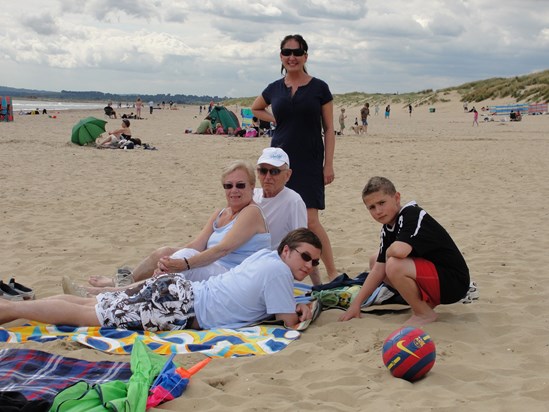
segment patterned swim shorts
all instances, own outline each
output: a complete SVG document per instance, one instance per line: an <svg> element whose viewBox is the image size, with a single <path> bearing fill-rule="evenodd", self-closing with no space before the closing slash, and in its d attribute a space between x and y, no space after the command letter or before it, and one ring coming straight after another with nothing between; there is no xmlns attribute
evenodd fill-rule
<svg viewBox="0 0 549 412"><path fill-rule="evenodd" d="M101 293L97 296L96 313L101 325L107 327L113 327L132 330L164 331L185 329L194 316L194 295L191 282L176 274L163 274L154 278L149 279L144 283L122 291Z"/></svg>

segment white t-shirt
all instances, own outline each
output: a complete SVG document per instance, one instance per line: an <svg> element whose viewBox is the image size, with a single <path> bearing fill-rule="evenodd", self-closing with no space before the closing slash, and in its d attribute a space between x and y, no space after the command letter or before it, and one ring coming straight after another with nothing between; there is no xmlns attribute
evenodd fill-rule
<svg viewBox="0 0 549 412"><path fill-rule="evenodd" d="M307 212L305 204L299 194L290 188L284 187L282 191L272 198L263 198L263 188L255 188L253 199L262 209L266 219L271 235L271 249L276 250L281 240L285 237L288 232L301 227L307 227Z"/></svg>
<svg viewBox="0 0 549 412"><path fill-rule="evenodd" d="M271 315L283 313L295 313L296 305L293 290L294 279L290 269L280 258L277 252L266 249L262 249L246 259L239 265L229 271L202 282L193 282L195 316L203 329L222 328L239 328L263 320Z"/></svg>

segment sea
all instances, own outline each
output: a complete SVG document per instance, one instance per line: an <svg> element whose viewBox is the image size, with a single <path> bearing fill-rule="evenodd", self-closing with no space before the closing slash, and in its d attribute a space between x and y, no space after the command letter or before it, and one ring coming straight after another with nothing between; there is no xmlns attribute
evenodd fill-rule
<svg viewBox="0 0 549 412"><path fill-rule="evenodd" d="M38 109L41 113L44 108L48 111L79 110L88 110L101 109L107 104L100 102L81 102L65 101L31 100L19 99L16 97L12 97L13 113L18 113L21 111L25 112Z"/></svg>

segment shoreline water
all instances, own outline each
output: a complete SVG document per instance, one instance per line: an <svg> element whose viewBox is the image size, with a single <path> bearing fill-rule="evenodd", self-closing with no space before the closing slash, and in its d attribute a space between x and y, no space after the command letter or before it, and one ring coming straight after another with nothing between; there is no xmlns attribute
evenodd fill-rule
<svg viewBox="0 0 549 412"><path fill-rule="evenodd" d="M44 100L20 99L15 97L12 98L13 110L14 113L18 113L21 111L27 111L38 110L41 112L44 108L48 111L80 110L93 110L102 109L107 103L95 102L71 101L66 101L52 100L53 101Z"/></svg>

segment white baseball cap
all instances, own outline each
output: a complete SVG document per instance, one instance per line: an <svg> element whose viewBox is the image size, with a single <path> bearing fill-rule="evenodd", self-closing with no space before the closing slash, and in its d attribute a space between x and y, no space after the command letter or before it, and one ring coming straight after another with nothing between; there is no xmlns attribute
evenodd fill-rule
<svg viewBox="0 0 549 412"><path fill-rule="evenodd" d="M261 164L264 163L279 167L287 163L289 168L290 164L289 158L285 151L284 152L281 148L270 147L263 149L262 155L258 158L257 164Z"/></svg>

